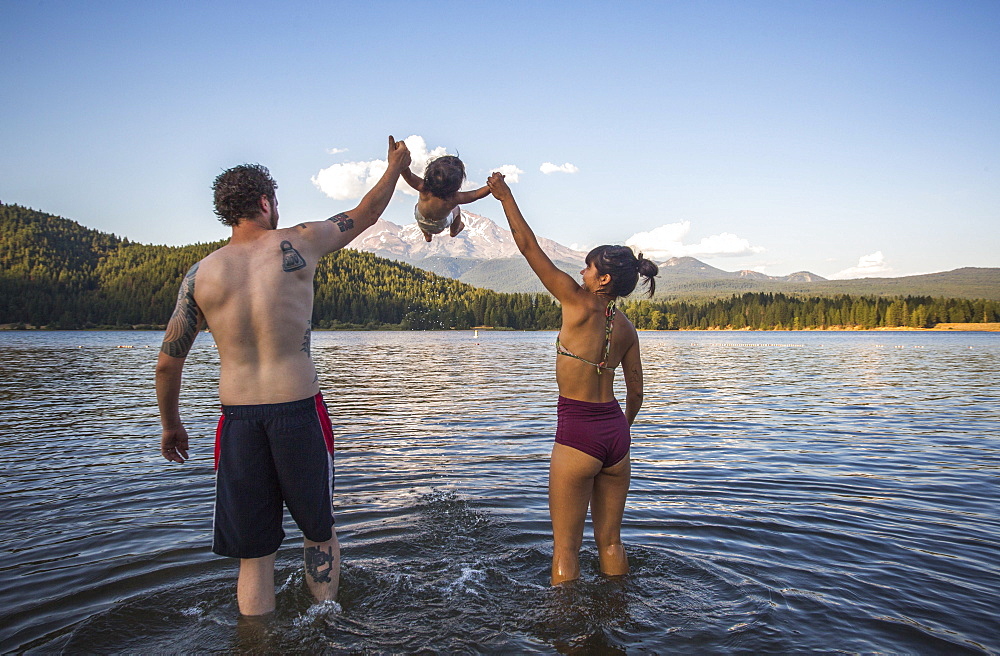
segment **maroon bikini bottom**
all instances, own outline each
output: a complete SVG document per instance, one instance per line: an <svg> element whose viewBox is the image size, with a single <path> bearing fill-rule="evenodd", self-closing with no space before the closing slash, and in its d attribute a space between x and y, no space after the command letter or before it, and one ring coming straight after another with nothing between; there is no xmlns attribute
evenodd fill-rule
<svg viewBox="0 0 1000 656"><path fill-rule="evenodd" d="M617 400L599 403L576 400L558 396L558 420L555 442L581 451L601 461L605 468L617 463L628 454L631 442L629 425Z"/></svg>

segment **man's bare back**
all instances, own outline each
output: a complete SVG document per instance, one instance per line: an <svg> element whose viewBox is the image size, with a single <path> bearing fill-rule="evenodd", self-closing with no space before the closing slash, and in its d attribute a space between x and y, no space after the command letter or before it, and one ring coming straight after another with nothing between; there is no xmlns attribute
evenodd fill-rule
<svg viewBox="0 0 1000 656"><path fill-rule="evenodd" d="M318 379L310 355L311 317L313 301L313 279L320 254L314 244L303 238L304 227L259 232L219 249L201 261L197 273L194 296L208 323L219 351L221 366L219 385L220 402L225 405L280 403L311 397L319 391Z"/></svg>

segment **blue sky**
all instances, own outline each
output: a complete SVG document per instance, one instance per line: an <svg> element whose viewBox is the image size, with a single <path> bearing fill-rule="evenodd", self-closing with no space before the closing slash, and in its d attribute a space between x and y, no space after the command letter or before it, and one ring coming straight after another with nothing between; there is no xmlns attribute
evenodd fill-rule
<svg viewBox="0 0 1000 656"><path fill-rule="evenodd" d="M628 241L658 259L689 254L724 270L753 269L777 276L805 269L824 276L905 275L1000 263L1000 2L544 2L274 3L0 2L0 199L71 218L89 227L148 243L182 244L221 239L229 234L212 213L210 184L217 173L240 162L261 162L276 177L283 225L323 218L356 204L350 196L384 157L387 134L463 157L470 183L482 183L493 169L517 170L512 188L537 233L576 248ZM413 196L398 192L383 218L402 224L412 221ZM499 204L489 197L466 208L503 223ZM545 163L565 169L543 173Z"/></svg>

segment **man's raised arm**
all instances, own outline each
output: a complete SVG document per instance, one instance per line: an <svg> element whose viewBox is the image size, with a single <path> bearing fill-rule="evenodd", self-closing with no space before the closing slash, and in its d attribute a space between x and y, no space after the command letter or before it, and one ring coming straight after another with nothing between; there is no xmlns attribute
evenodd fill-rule
<svg viewBox="0 0 1000 656"><path fill-rule="evenodd" d="M308 240L320 245L323 254L335 251L345 246L376 222L386 208L394 193L397 180L403 170L408 170L412 158L404 141L397 142L389 135L388 164L385 173L354 209L336 215L324 221L304 223L297 226Z"/></svg>

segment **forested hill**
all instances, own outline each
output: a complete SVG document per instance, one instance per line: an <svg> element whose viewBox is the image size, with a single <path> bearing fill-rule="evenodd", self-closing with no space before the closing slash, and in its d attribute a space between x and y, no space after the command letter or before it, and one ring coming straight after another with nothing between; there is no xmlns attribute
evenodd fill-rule
<svg viewBox="0 0 1000 656"><path fill-rule="evenodd" d="M225 243L221 242L175 247L140 244L83 227L75 222L16 205L0 204L0 323L63 328L122 326L163 326L172 311L181 278L191 265ZM548 295L498 293L480 289L403 264L352 250L343 250L322 259L318 267L314 322L319 327L332 327L343 324L372 327L391 325L407 328L466 327L481 325L527 329L558 327L559 308Z"/></svg>
<svg viewBox="0 0 1000 656"><path fill-rule="evenodd" d="M219 242L176 247L139 244L80 226L75 222L19 206L0 204L0 325L7 327L89 328L94 327L162 327L172 311L180 281L191 265L225 243ZM479 288L405 264L368 253L345 249L321 259L317 271L313 324L318 327L399 328L411 329L464 328L483 325L521 329L558 329L560 317L559 307L548 294L504 293ZM746 293L708 300L668 301L626 300L625 312L639 329L714 328L788 329L834 327L929 327L941 322L1000 322L1000 301L914 296L883 298L872 296L795 296L779 293Z"/></svg>

